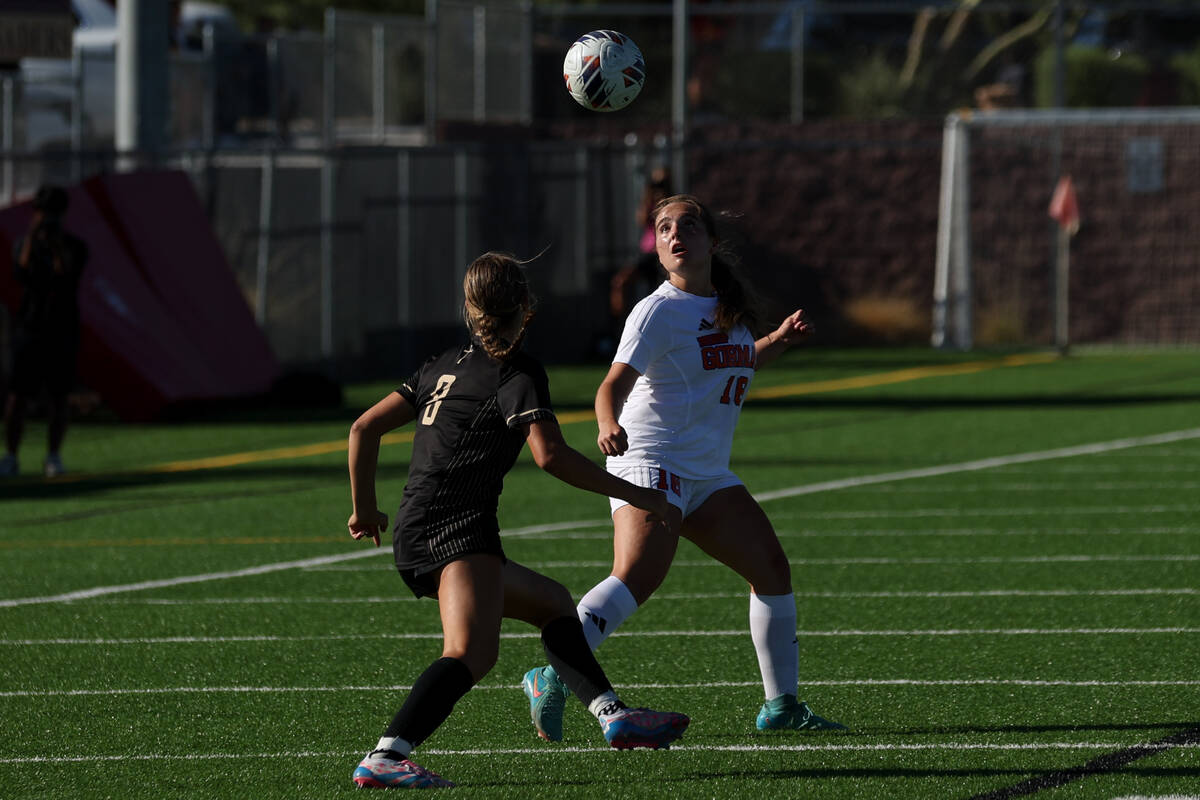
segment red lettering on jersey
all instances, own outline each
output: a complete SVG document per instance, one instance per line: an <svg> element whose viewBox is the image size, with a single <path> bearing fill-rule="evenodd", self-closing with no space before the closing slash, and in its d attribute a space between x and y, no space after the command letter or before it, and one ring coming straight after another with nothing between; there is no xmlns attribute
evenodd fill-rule
<svg viewBox="0 0 1200 800"><path fill-rule="evenodd" d="M729 340L729 335L723 332L716 333L698 337L697 340L701 347L707 347L720 344L726 344Z"/></svg>
<svg viewBox="0 0 1200 800"><path fill-rule="evenodd" d="M702 347L701 352L703 369L708 370L731 368L754 368L756 364L756 351L753 345L718 344Z"/></svg>

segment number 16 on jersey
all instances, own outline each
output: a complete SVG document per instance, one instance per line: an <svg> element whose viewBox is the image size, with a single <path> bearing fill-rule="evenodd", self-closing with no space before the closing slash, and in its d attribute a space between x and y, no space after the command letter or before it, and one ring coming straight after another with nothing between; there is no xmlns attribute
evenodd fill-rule
<svg viewBox="0 0 1200 800"><path fill-rule="evenodd" d="M742 404L749 382L749 378L745 376L731 376L727 382L720 400L721 404L728 404L732 403L738 407Z"/></svg>

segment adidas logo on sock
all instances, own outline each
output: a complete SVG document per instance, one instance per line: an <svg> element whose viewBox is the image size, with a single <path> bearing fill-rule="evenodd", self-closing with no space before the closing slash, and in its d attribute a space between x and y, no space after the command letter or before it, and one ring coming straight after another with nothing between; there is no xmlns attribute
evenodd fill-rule
<svg viewBox="0 0 1200 800"><path fill-rule="evenodd" d="M607 624L607 620L592 612L586 612L587 618L589 618L602 634L604 632Z"/></svg>

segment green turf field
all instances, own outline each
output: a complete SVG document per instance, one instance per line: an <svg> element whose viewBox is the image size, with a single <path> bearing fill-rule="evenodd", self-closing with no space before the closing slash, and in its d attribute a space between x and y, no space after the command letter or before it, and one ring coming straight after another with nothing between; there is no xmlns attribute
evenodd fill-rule
<svg viewBox="0 0 1200 800"><path fill-rule="evenodd" d="M1200 358L1195 350L1072 355L812 350L791 353L756 378L740 424L733 465L768 511L790 556L799 611L802 697L819 713L851 726L847 734L756 733L753 722L763 694L747 629L747 595L739 580L685 543L663 588L598 653L626 701L690 713L688 734L670 751L611 752L582 706L569 705L563 744L544 744L533 733L519 678L543 659L533 630L506 626L499 664L413 758L460 784L452 795L467 798L1088 798L1200 796ZM0 797L326 798L353 793L350 773L394 713L411 681L441 652L436 603L412 600L382 550L350 541L344 442L352 418L391 386L349 386L345 410L154 425L83 421L71 429L63 456L72 474L51 483L32 476L0 483ZM500 513L509 556L562 580L576 597L606 575L611 553L606 501L554 482L524 455L508 479ZM552 389L569 441L596 455L588 410L602 367L551 368ZM409 453L404 435L383 450L379 497L389 515L398 501ZM27 474L40 465L44 429L32 423L21 456Z"/></svg>

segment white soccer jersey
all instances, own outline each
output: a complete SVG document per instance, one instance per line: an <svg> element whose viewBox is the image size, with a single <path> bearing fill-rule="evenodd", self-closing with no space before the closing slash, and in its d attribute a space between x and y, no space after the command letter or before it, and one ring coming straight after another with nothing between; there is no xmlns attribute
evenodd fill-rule
<svg viewBox="0 0 1200 800"><path fill-rule="evenodd" d="M618 419L628 435L629 448L624 455L606 459L610 468L640 465L667 466L683 478L703 479L724 473L728 468L734 430L757 361L753 335L740 324L726 335L713 323L718 298L690 295L666 281L634 307L626 322L614 362L628 364L640 373Z"/></svg>

